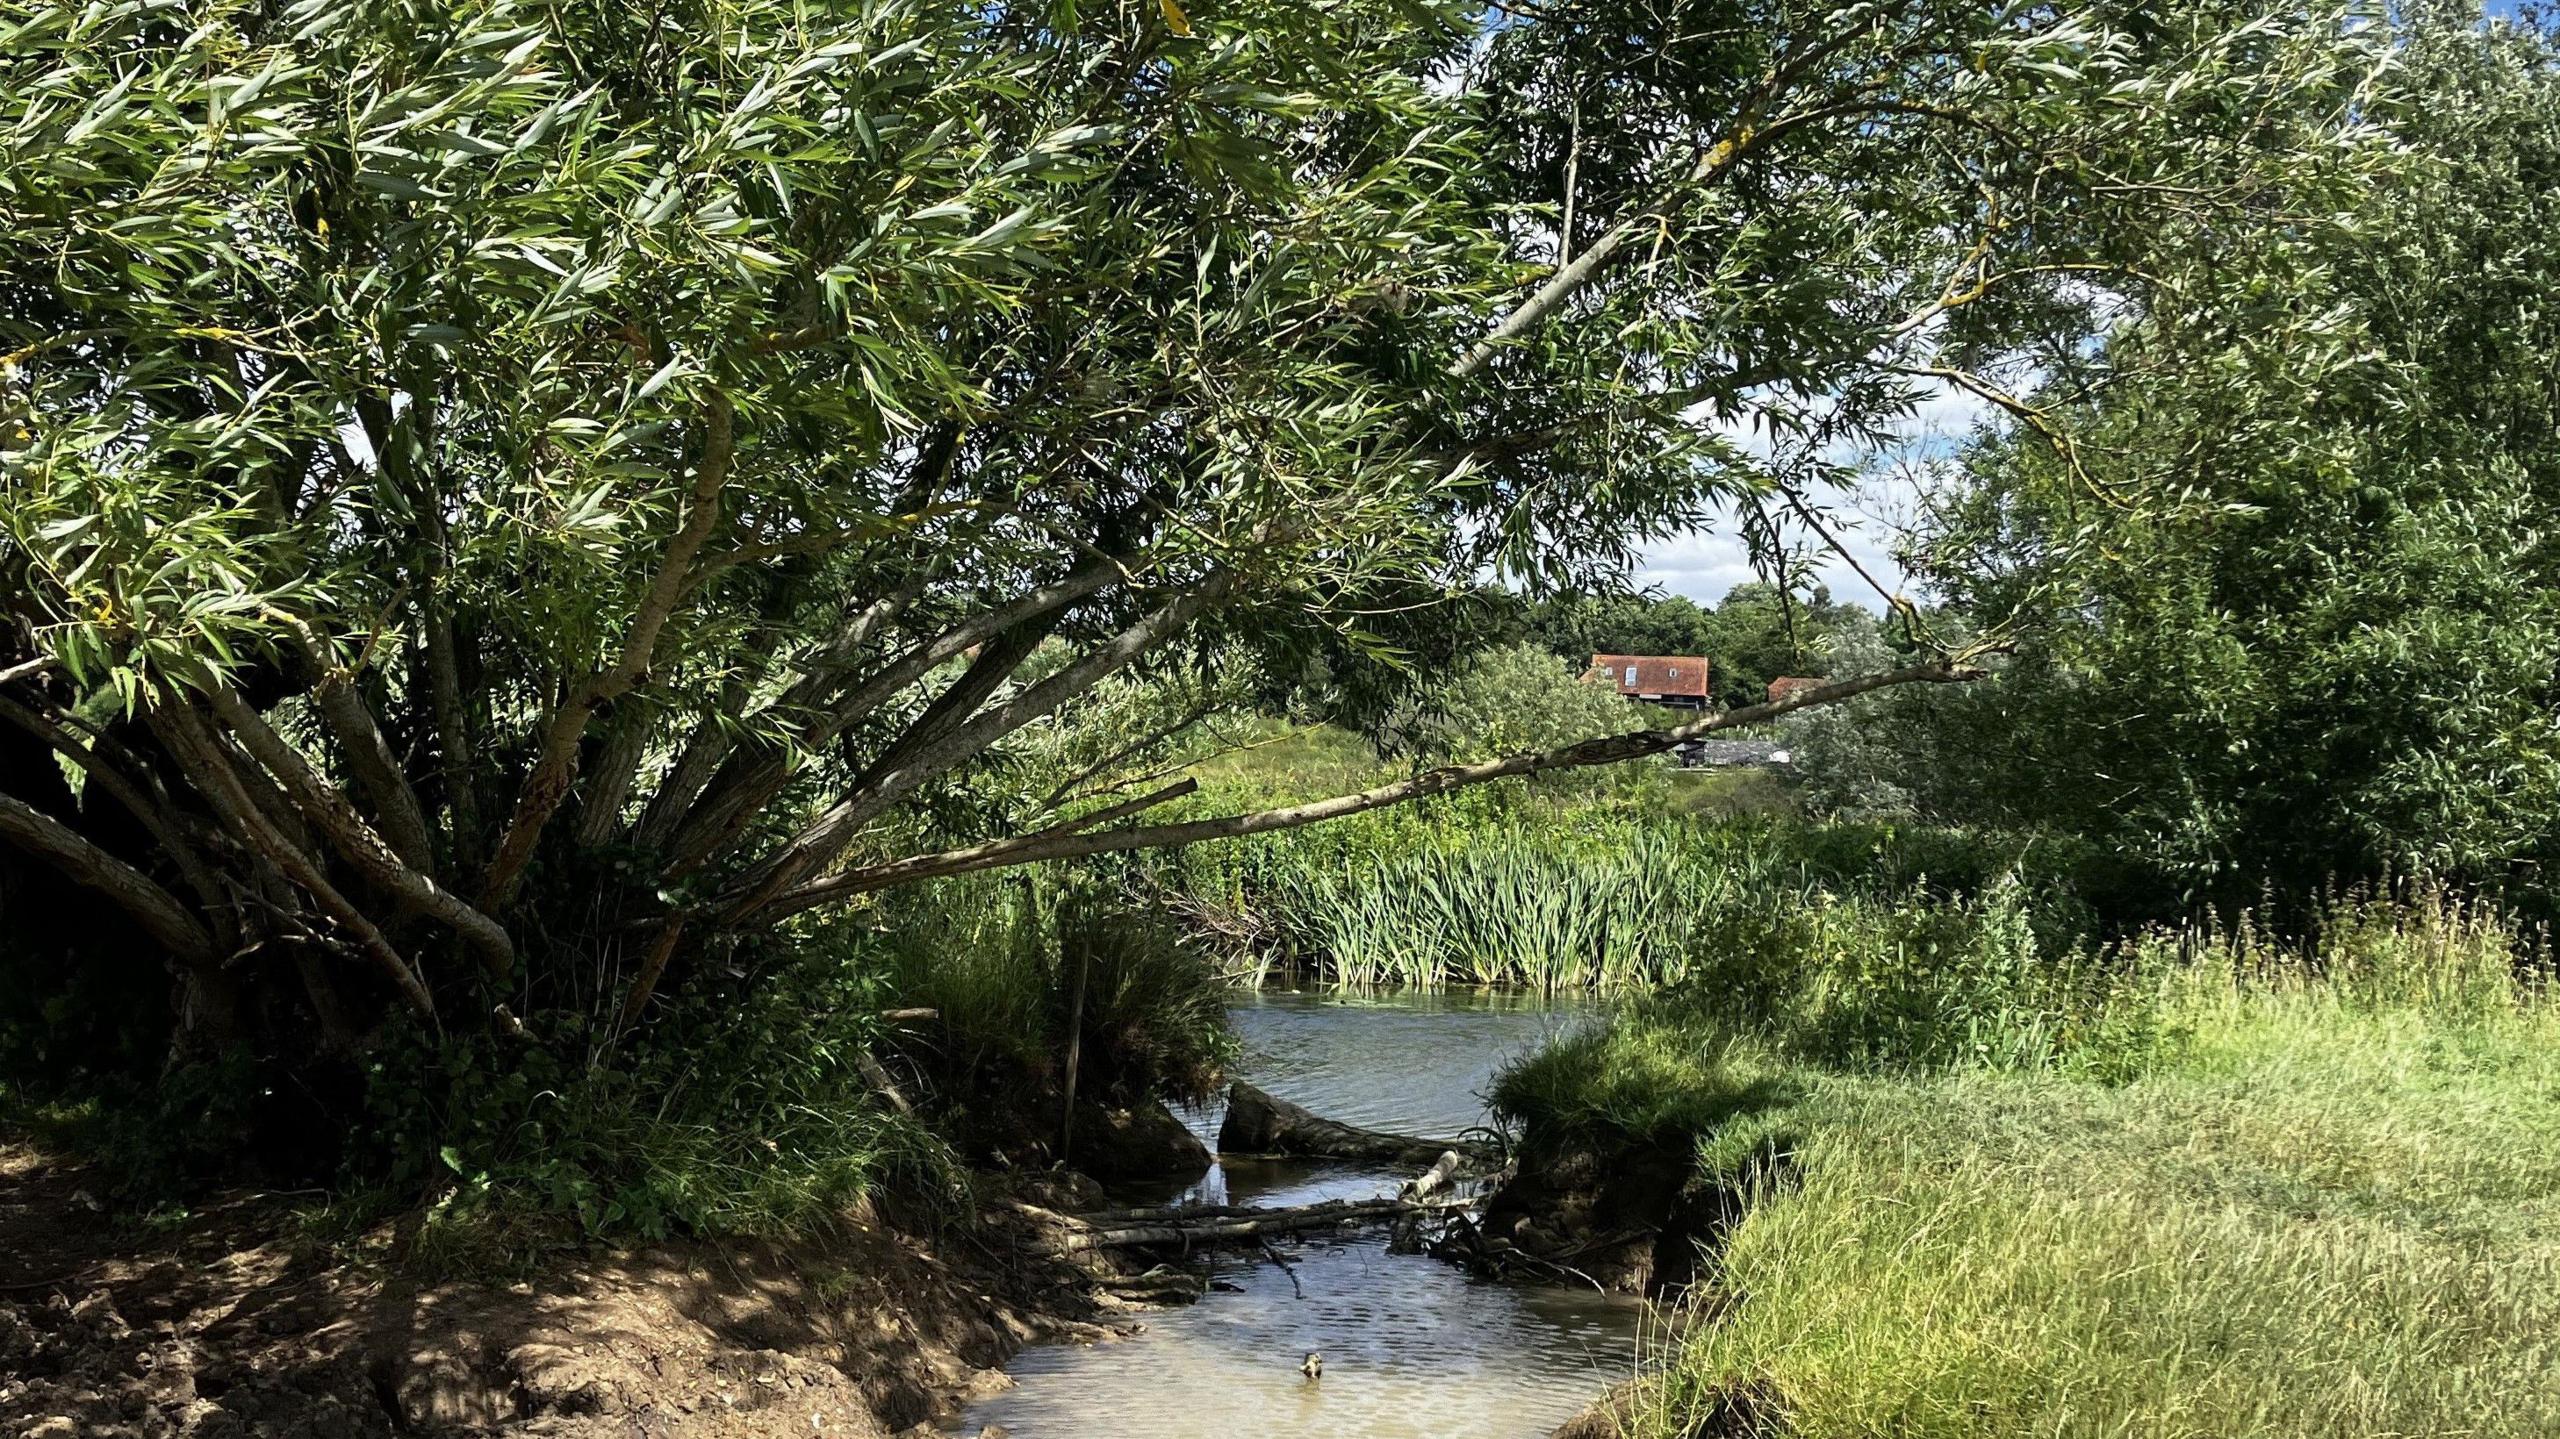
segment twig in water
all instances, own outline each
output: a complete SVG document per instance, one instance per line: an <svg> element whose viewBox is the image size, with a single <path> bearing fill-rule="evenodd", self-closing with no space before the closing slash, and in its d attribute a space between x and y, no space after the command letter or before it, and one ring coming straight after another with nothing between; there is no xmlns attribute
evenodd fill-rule
<svg viewBox="0 0 2560 1439"><path fill-rule="evenodd" d="M1281 1254L1267 1237L1259 1237L1260 1248L1266 1256L1289 1277L1297 1299L1303 1301L1305 1297L1303 1287L1295 1271L1295 1263Z"/></svg>

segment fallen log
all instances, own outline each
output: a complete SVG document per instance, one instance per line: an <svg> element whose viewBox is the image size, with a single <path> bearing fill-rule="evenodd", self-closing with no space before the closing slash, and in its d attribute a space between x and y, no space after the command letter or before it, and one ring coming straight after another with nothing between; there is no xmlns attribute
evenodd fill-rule
<svg viewBox="0 0 2560 1439"><path fill-rule="evenodd" d="M1230 1085L1227 1113L1219 1133L1220 1153L1347 1159L1399 1164L1432 1165L1444 1152L1456 1152L1463 1159L1489 1163L1497 1157L1491 1146L1466 1140L1415 1138L1364 1129L1326 1119L1239 1080Z"/></svg>
<svg viewBox="0 0 2560 1439"><path fill-rule="evenodd" d="M1472 1200L1446 1197L1428 1200L1385 1198L1373 1200L1334 1200L1301 1206L1106 1225L1075 1221L1035 1242L1034 1253L1061 1255L1103 1248L1149 1245L1187 1245L1300 1232L1351 1223L1384 1220L1467 1206Z"/></svg>
<svg viewBox="0 0 2560 1439"><path fill-rule="evenodd" d="M1407 1182L1399 1192L1399 1197L1410 1200L1426 1199L1453 1186L1464 1161L1456 1150L1448 1150L1443 1152L1430 1168L1413 1180Z"/></svg>

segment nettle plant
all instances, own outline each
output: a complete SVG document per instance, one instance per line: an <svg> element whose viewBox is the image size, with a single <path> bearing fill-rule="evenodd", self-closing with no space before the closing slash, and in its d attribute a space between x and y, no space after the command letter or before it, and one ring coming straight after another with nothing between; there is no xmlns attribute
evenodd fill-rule
<svg viewBox="0 0 2560 1439"><path fill-rule="evenodd" d="M187 1038L347 1048L386 1016L544 1032L543 1014L638 1021L661 984L718 949L885 887L943 874L1288 827L1503 776L1638 757L1767 710L1432 771L1362 794L1242 815L1147 809L1181 787L1115 787L1162 756L1164 733L1062 747L1059 734L1108 731L1140 676L1233 705L1232 663L1386 672L1489 569L1540 586L1619 574L1637 543L1718 510L1796 507L1938 382L1993 394L2027 334L2088 333L2144 296L2123 260L2176 233L2308 224L2285 198L2362 160L2357 100L2380 51L2352 13L2260 17L2244 6L1578 2L1495 12L1385 0L998 4L389 0L0 0L0 575L0 838L109 898L175 960ZM1792 707L1972 672L1960 650L1798 695ZM1086 776L1020 761L1073 749Z"/></svg>

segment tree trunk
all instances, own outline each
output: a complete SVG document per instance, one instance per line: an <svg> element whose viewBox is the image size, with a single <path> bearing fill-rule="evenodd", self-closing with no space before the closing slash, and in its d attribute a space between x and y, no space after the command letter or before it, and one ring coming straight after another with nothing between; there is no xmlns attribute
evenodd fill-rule
<svg viewBox="0 0 2560 1439"><path fill-rule="evenodd" d="M1363 1129L1322 1118L1240 1080L1230 1086L1228 1110L1219 1134L1220 1153L1318 1157L1433 1166L1444 1153L1488 1162L1495 1157L1492 1147L1472 1141L1407 1137Z"/></svg>

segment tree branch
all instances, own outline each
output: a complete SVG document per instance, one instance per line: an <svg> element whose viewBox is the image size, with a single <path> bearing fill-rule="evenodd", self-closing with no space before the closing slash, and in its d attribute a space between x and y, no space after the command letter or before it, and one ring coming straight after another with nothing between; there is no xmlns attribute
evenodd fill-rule
<svg viewBox="0 0 2560 1439"><path fill-rule="evenodd" d="M454 931L479 951L491 976L503 981L512 971L515 950L507 931L489 916L437 885L432 878L406 864L395 850L364 821L344 795L231 688L210 676L201 676L196 685L226 726L252 755L277 780L309 823L367 880Z"/></svg>
<svg viewBox="0 0 2560 1439"><path fill-rule="evenodd" d="M1096 649L1004 703L973 718L876 771L769 860L750 881L746 896L728 911L732 920L749 914L816 869L832 861L870 819L917 786L963 762L1011 732L1078 696L1187 624L1234 588L1235 571L1219 570L1193 589L1181 593Z"/></svg>
<svg viewBox="0 0 2560 1439"><path fill-rule="evenodd" d="M1671 727L1585 741L1565 747L1434 769L1406 780L1352 794L1244 814L1147 827L1063 834L1046 833L1001 840L850 870L783 892L753 915L767 923L851 896L949 875L1094 854L1169 847L1295 828L1504 778L1613 763L1659 753L1718 731L1768 722L1798 710L1842 701L1880 689L1915 683L1969 682L1984 676L1961 657L1819 686L1778 700Z"/></svg>
<svg viewBox="0 0 2560 1439"><path fill-rule="evenodd" d="M0 794L0 837L51 864L71 880L115 902L154 940L189 965L213 965L219 956L209 933L175 897L139 870L103 850L60 821L7 794Z"/></svg>
<svg viewBox="0 0 2560 1439"><path fill-rule="evenodd" d="M1060 781L1040 802L1039 808L1044 812L1054 810L1078 797L1070 792L1104 771L1160 744L1169 742L1207 717L1212 706L1204 700L1171 723L1152 730L1106 753Z"/></svg>
<svg viewBox="0 0 2560 1439"><path fill-rule="evenodd" d="M315 706L337 740L351 774L368 801L384 838L407 865L425 875L434 872L434 850L423 808L369 708L355 687L351 672L335 664L318 634L306 623L295 619L289 626L318 678L312 692Z"/></svg>
<svg viewBox="0 0 2560 1439"><path fill-rule="evenodd" d="M589 676L552 713L536 760L521 789L517 805L495 851L482 884L483 904L502 907L512 896L546 824L566 798L575 778L581 741L592 712L630 689L647 671L654 658L657 641L685 589L695 559L717 522L721 494L734 454L734 411L725 393L714 388L706 404L705 437L684 522L670 542L634 616L620 654L612 665Z"/></svg>
<svg viewBox="0 0 2560 1439"><path fill-rule="evenodd" d="M609 843L621 829L621 816L643 758L656 715L653 711L627 698L615 706L607 724L605 741L598 752L593 778L582 797L574 840L581 848L595 848Z"/></svg>
<svg viewBox="0 0 2560 1439"><path fill-rule="evenodd" d="M437 1017L433 998L414 969L366 914L326 880L317 863L271 820L242 783L220 741L184 695L164 680L146 714L153 729L211 806L227 821L238 837L311 897L375 964L415 1014L432 1024Z"/></svg>
<svg viewBox="0 0 2560 1439"><path fill-rule="evenodd" d="M145 794L142 784L88 744L83 744L41 713L0 696L0 717L39 739L81 769L136 820L169 857L210 916L219 916L225 896L222 888L170 814L164 794ZM143 772L157 790L157 780Z"/></svg>
<svg viewBox="0 0 2560 1439"><path fill-rule="evenodd" d="M1126 572L1120 559L1105 555L1006 604L973 617L912 648L841 695L799 738L802 749L813 749L826 743L942 664L1025 623L1037 620L1099 591ZM679 877L708 859L737 834L746 817L771 800L788 780L787 756L774 748L732 757L678 829L665 878ZM846 634L831 651L849 657L869 638L864 619L892 597L885 597L850 623ZM814 706L832 684L818 668L791 691L802 702Z"/></svg>

